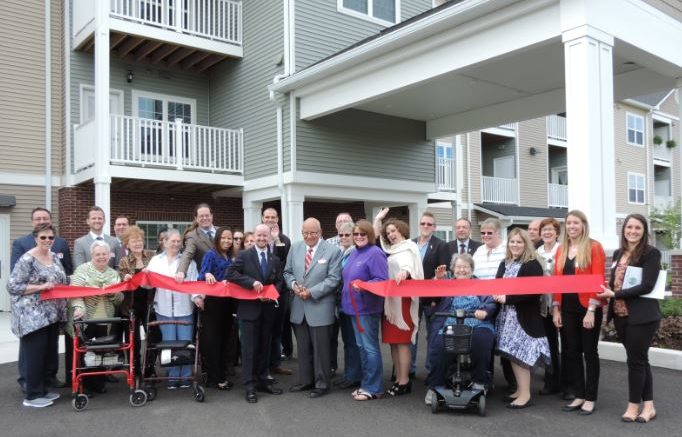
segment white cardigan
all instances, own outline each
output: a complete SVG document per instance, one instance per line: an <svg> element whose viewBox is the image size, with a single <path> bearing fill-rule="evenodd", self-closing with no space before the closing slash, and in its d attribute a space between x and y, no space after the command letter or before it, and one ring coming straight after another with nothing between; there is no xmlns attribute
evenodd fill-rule
<svg viewBox="0 0 682 437"><path fill-rule="evenodd" d="M197 294L192 295L178 292L169 289L157 288L154 300L154 308L156 313L168 317L178 317L193 315L194 306L192 300ZM147 268L151 272L158 273L170 277L174 277L177 271L181 256L179 253L173 262L169 264L166 253L162 252L151 259ZM185 280L192 281L196 281L198 274L195 261L192 261L188 269Z"/></svg>

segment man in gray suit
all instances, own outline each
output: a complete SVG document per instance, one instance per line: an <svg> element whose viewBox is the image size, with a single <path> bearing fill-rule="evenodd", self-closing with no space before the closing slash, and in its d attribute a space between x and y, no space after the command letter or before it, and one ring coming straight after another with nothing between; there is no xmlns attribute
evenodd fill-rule
<svg viewBox="0 0 682 437"><path fill-rule="evenodd" d="M74 241L73 262L74 271L78 266L91 260L91 253L90 248L93 242L97 240L103 240L109 245L111 250L110 257L109 266L113 268L117 268L119 262L120 246L117 239L104 233L105 214L102 208L98 206L94 206L90 208L86 222L89 227L89 232L85 235Z"/></svg>
<svg viewBox="0 0 682 437"><path fill-rule="evenodd" d="M299 365L299 383L289 388L293 392L311 390L309 397L316 398L329 392L331 383L330 352L330 341L335 319L335 293L341 280L341 262L342 254L338 248L327 243L321 237L322 233L320 222L314 218L309 218L303 222L302 233L304 240L294 244L289 252L284 273L285 282L294 295L291 305L291 321L296 336Z"/></svg>
<svg viewBox="0 0 682 437"><path fill-rule="evenodd" d="M187 233L184 238L184 250L178 268L176 275L176 281L181 282L184 280L191 262L195 261L198 269L201 268L202 262L204 255L215 247L214 242L216 233L216 229L213 224L213 216L211 207L206 203L199 203L194 210L194 217L197 224L198 225L196 229Z"/></svg>

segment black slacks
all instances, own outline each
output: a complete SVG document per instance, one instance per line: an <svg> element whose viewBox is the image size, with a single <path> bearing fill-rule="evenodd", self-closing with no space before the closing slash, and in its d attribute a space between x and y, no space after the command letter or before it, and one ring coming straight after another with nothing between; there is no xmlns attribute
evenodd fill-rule
<svg viewBox="0 0 682 437"><path fill-rule="evenodd" d="M201 348L205 362L204 363L208 376L208 384L212 386L225 381L226 354L233 322L231 302L226 298L210 296L206 296L204 303L205 307L201 314L202 328L200 334Z"/></svg>
<svg viewBox="0 0 682 437"><path fill-rule="evenodd" d="M271 337L273 319L262 315L254 320L241 320L241 325L242 337L241 342L242 370L241 374L242 382L246 391L254 391L257 387L269 385L267 379L269 366L268 359Z"/></svg>
<svg viewBox="0 0 682 437"><path fill-rule="evenodd" d="M301 324L292 324L297 342L297 350L299 366L299 384L314 384L315 388L326 389L330 388L331 384L331 364L330 357L331 353L330 342L333 325L317 326L315 327L309 326L305 318L304 318Z"/></svg>
<svg viewBox="0 0 682 437"><path fill-rule="evenodd" d="M655 334L660 324L658 320L650 323L633 325L629 323L628 316L624 317L614 316L614 323L618 336L625 348L627 357L629 394L629 402L638 404L643 401L649 401L653 400L653 381L652 374L648 358L648 350Z"/></svg>
<svg viewBox="0 0 682 437"><path fill-rule="evenodd" d="M553 318L550 312L546 317L543 318L543 322L549 346L551 358L551 366L545 369L544 385L549 389L558 391L562 388L561 373L561 361L559 349L559 336L558 331L553 322Z"/></svg>
<svg viewBox="0 0 682 437"><path fill-rule="evenodd" d="M31 400L42 397L46 394L46 383L50 376L47 371L58 359L58 347L59 327L59 323L54 323L25 335L20 338L20 346L24 359L24 365L26 392L26 399Z"/></svg>
<svg viewBox="0 0 682 437"><path fill-rule="evenodd" d="M566 360L572 388L576 398L592 401L597 400L600 371L600 367L598 351L598 343L603 313L601 307L595 311L594 322L594 328L590 329L583 328L583 320L586 310L580 312L572 311L561 311L563 328L566 338Z"/></svg>

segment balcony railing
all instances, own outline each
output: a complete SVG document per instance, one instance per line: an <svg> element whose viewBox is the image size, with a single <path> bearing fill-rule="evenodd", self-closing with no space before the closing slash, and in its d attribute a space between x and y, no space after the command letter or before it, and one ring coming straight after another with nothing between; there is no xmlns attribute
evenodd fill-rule
<svg viewBox="0 0 682 437"><path fill-rule="evenodd" d="M671 196L663 195L656 195L655 193L654 198L654 208L658 210L663 210L669 208L673 203L673 199Z"/></svg>
<svg viewBox="0 0 682 437"><path fill-rule="evenodd" d="M498 127L502 129L515 130L517 125L517 123L506 123L508 124L503 124L499 126Z"/></svg>
<svg viewBox="0 0 682 437"><path fill-rule="evenodd" d="M650 147L653 151L653 158L659 160L668 162L672 162L672 149L668 148L665 144L658 145L654 144Z"/></svg>
<svg viewBox="0 0 682 437"><path fill-rule="evenodd" d="M568 186L566 185L548 183L548 207L555 207L568 208Z"/></svg>
<svg viewBox="0 0 682 437"><path fill-rule="evenodd" d="M180 118L174 122L161 121L121 115L111 115L111 164L217 173L243 174L243 131L182 123ZM93 164L95 156L95 148L91 146L96 143L94 121L77 127L74 131L74 168L76 172Z"/></svg>
<svg viewBox="0 0 682 437"><path fill-rule="evenodd" d="M563 141L567 141L566 118L556 115L550 115L546 117L546 125L547 137Z"/></svg>
<svg viewBox="0 0 682 437"><path fill-rule="evenodd" d="M455 169L455 161L451 158L437 158L436 181L438 191L452 191L456 190Z"/></svg>
<svg viewBox="0 0 682 437"><path fill-rule="evenodd" d="M516 178L504 178L485 176L481 176L481 198L483 202L488 202L506 204L518 204L518 183Z"/></svg>

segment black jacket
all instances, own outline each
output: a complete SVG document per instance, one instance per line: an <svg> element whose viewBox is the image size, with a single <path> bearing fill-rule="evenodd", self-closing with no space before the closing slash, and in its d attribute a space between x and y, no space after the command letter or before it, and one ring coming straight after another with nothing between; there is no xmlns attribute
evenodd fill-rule
<svg viewBox="0 0 682 437"><path fill-rule="evenodd" d="M436 268L440 265L445 265L449 268L449 255L446 242L434 236L431 236L425 255L422 261L424 275L424 279L434 279ZM438 302L441 298L420 298L420 304L425 305L429 305L433 302ZM412 240L417 244L420 239L416 238Z"/></svg>
<svg viewBox="0 0 682 437"><path fill-rule="evenodd" d="M656 283L661 266L661 254L659 250L652 246L648 246L646 250L636 265L631 263L628 265L642 268L642 280L639 285L619 291L615 293L615 298L624 300L628 311L628 322L631 324L643 324L660 320L662 316L658 300L654 299L640 297L641 295L646 294L652 291ZM613 289L615 277L616 267L622 255L622 250L619 249L614 252L613 257L614 262L609 283L609 287ZM609 302L608 321L613 317L613 312L614 298Z"/></svg>
<svg viewBox="0 0 682 437"><path fill-rule="evenodd" d="M451 259L453 255L460 253L459 252L459 241L456 239L447 243L448 253L449 253L448 258ZM474 252L484 243L471 239L469 239L469 243L467 249L467 253L473 256Z"/></svg>
<svg viewBox="0 0 682 437"><path fill-rule="evenodd" d="M506 304L515 306L519 323L525 332L530 336L536 338L543 337L546 335L544 326L544 322L540 312L540 294L531 294L527 295L506 295ZM538 260L530 260L522 265L516 277L535 276L544 276L543 268ZM505 271L505 261L501 261L495 278L503 278Z"/></svg>

